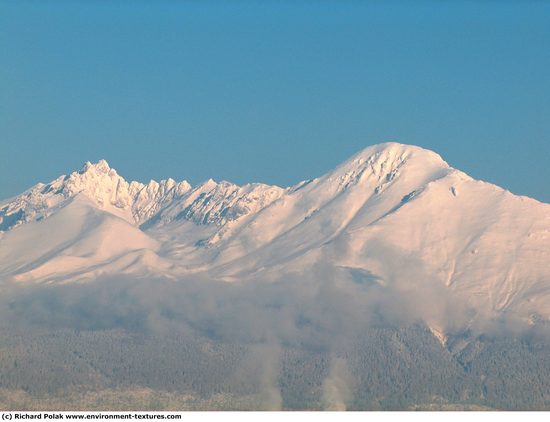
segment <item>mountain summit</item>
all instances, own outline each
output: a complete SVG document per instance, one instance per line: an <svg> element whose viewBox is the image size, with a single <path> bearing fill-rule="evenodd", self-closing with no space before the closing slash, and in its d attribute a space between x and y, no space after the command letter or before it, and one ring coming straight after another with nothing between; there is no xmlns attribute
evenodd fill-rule
<svg viewBox="0 0 550 422"><path fill-rule="evenodd" d="M260 184L238 185L210 180L193 187L187 181L128 182L103 160L45 184L38 184L15 198L0 204L0 278L22 282L49 283L91 280L104 274L154 275L176 278L191 274L200 274L226 281L269 280L289 274L305 274L322 264L334 271L335 277L350 277L358 282L410 289L442 289L479 310L487 313L514 312L526 319L550 320L550 206L525 197L518 197L496 186L476 180L449 166L436 152L392 142L368 147L323 176L285 188Z"/></svg>

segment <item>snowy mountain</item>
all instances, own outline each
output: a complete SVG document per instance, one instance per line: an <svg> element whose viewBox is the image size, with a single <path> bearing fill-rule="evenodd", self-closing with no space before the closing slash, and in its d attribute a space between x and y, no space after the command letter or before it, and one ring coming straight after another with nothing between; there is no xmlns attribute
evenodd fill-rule
<svg viewBox="0 0 550 422"><path fill-rule="evenodd" d="M485 314L512 312L529 321L550 320L550 206L474 179L451 167L436 153L415 146L387 143L366 148L324 176L286 188L256 184L242 186L210 180L194 187L185 181L177 182L171 179L146 184L126 181L103 160L95 164L88 163L79 171L45 184L38 184L15 198L0 203L0 279L22 282L53 283L90 280L105 274L160 275L171 278L200 273L224 281L269 280L289 274L307 274L320 265L329 267L336 277L348 277L359 283L370 283L406 292L443 292ZM434 311L431 325L444 331L445 324Z"/></svg>

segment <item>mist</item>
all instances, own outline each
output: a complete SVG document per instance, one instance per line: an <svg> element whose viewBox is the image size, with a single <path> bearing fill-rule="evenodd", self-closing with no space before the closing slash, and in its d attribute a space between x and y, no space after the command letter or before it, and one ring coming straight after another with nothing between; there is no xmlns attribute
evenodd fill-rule
<svg viewBox="0 0 550 422"><path fill-rule="evenodd" d="M383 285L377 283L358 281L357 276L349 271L320 265L309 274L288 274L281 278L269 278L230 283L199 275L177 280L159 278L107 277L88 282L59 285L4 285L0 306L2 319L16 325L21 324L59 328L71 328L81 330L97 330L119 328L132 331L168 333L174 330L192 330L214 341L272 344L306 344L331 350L349 343L354 334L369 326L399 326L436 321L440 324L458 327L461 315L463 324L468 313L463 306L452 301L443 287L439 289L428 283L391 282Z"/></svg>
<svg viewBox="0 0 550 422"><path fill-rule="evenodd" d="M410 261L407 267L417 270L404 274L397 271L381 282L370 273L318 264L306 275L289 273L278 277L266 275L253 280L229 283L204 275L189 276L178 280L160 278L106 277L91 281L61 285L22 285L4 282L0 308L1 325L6 336L24 338L23 343L34 342L54 356L62 356L66 366L89 365L99 369L102 387L143 385L156 391L190 391L209 400L228 394L234 398L230 407L272 410L292 408L321 409L402 408L407 403L427 399L429 391L400 384L399 378L420 377L415 371L434 373L433 363L438 364L433 389L438 392L440 382L462 380L465 391L475 390L462 375L462 354L469 356L480 335L506 338L511 334L518 338L535 338L546 341L545 331L526 327L510 316L497 321L489 321L483 313L453 299L446 288L438 286L418 264ZM377 382L383 382L392 397L391 383L408 399L377 401L372 397L385 394L369 389ZM71 368L65 378L52 372L50 382L41 393L60 394L57 384L75 378ZM7 384L24 390L24 372L20 366L6 373L16 381ZM431 333L428 327L437 327L455 335L443 346ZM75 384L94 389L91 379L76 377ZM131 362L123 377L113 362ZM249 405L236 401L235 397L252 397ZM14 345L14 356L21 355L19 345ZM463 400L476 402L475 394ZM389 367L402 368L392 375ZM460 394L450 393L456 396L452 401L462 400ZM96 351L98 347L108 348L109 352ZM52 337L62 339L50 344ZM38 359L31 354L28 362Z"/></svg>

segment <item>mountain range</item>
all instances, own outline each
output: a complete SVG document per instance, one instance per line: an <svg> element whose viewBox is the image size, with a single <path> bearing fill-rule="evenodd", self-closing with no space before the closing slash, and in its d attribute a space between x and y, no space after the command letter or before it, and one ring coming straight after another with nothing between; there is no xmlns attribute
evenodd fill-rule
<svg viewBox="0 0 550 422"><path fill-rule="evenodd" d="M286 188L255 183L239 186L228 182L209 180L196 186L171 179L146 183L128 182L103 160L44 184L39 183L16 197L0 202L0 279L18 283L52 284L87 283L107 275L123 275L141 277L159 276L175 280L186 276L206 277L230 283L260 282L290 275L309 274L321 265L335 277L346 277L361 285L373 285L411 295L437 292L474 310L466 325L482 314L486 316L513 314L528 324L549 321L550 315L550 205L512 193L494 185L474 179L447 164L437 153L417 147L391 142L368 147L324 175ZM435 314L429 322L437 332L447 332L449 324Z"/></svg>

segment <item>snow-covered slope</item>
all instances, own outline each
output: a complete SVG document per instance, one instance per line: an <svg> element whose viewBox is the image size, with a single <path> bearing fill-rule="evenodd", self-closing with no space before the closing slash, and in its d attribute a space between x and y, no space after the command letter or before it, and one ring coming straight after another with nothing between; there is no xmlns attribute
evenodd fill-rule
<svg viewBox="0 0 550 422"><path fill-rule="evenodd" d="M3 274L13 274L16 281L29 280L47 282L59 282L76 278L93 278L106 273L128 272L142 274L148 273L148 267L163 268L162 260L154 253L159 247L159 243L133 225L121 218L98 208L86 195L78 194L52 208L50 216L40 221L33 221L4 233L0 241L0 261Z"/></svg>
<svg viewBox="0 0 550 422"><path fill-rule="evenodd" d="M103 161L96 164L87 163L82 170L59 178L48 184L39 184L17 197L0 204L0 277L19 281L52 282L92 279L101 273L159 274L172 277L199 272L227 281L277 278L288 273L306 273L319 263L329 266L342 276L403 290L444 289L458 299L488 314L513 310L527 318L549 320L550 314L550 205L514 195L496 186L475 180L450 166L437 154L418 147L388 143L366 148L327 174L285 189L261 184L237 185L210 180L195 187L171 179L147 184L127 182ZM446 328L434 323L435 328L442 331Z"/></svg>

